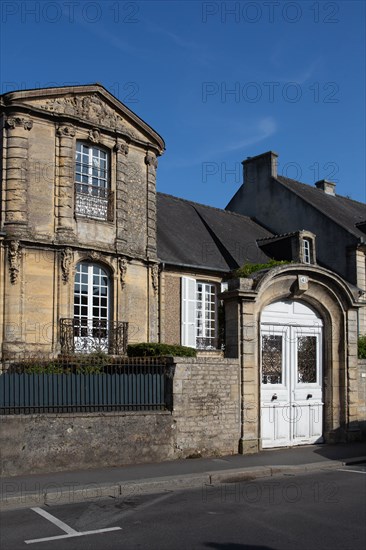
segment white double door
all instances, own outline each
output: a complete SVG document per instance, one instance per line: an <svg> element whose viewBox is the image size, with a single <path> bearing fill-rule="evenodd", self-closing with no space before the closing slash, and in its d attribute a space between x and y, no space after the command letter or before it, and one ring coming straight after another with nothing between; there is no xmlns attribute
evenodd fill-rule
<svg viewBox="0 0 366 550"><path fill-rule="evenodd" d="M264 310L261 319L261 443L264 448L309 444L322 442L323 426L322 350L322 320L315 312L302 302L294 301L282 301L273 303Z"/></svg>

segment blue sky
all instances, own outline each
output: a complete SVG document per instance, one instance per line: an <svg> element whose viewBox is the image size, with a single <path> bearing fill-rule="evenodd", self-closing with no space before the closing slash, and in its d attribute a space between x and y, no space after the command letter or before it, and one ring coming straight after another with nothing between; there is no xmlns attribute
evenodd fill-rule
<svg viewBox="0 0 366 550"><path fill-rule="evenodd" d="M166 142L166 151L159 162L157 186L159 191L223 208L242 182L242 160L272 149L279 154L279 173L310 184L324 178L337 182L337 193L365 202L365 1L307 1L285 2L281 1L245 2L106 1L100 2L77 0L22 1L16 2L2 0L1 5L1 91L99 82L161 134Z"/></svg>

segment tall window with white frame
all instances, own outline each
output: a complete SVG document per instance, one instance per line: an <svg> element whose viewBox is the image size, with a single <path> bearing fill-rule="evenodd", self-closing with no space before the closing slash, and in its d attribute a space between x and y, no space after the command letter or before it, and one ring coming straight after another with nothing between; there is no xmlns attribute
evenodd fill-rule
<svg viewBox="0 0 366 550"><path fill-rule="evenodd" d="M93 146L77 141L76 146L75 185L75 212L77 215L100 220L109 220L111 216L110 171L110 161L108 152L98 147Z"/></svg>
<svg viewBox="0 0 366 550"><path fill-rule="evenodd" d="M213 349L217 346L215 345L216 333L216 290L215 285L208 283L197 281L196 294L196 317L197 321L196 330L196 347L199 349Z"/></svg>
<svg viewBox="0 0 366 550"><path fill-rule="evenodd" d="M311 263L311 244L309 239L304 238L302 241L303 251L303 262L309 264Z"/></svg>
<svg viewBox="0 0 366 550"><path fill-rule="evenodd" d="M189 277L182 277L182 344L199 349L216 349L218 344L217 337L217 292L216 285L212 283L203 281L198 281Z"/></svg>
<svg viewBox="0 0 366 550"><path fill-rule="evenodd" d="M107 272L99 265L87 262L82 262L77 265L74 286L74 346L76 352L108 351L109 314L110 306L110 284Z"/></svg>

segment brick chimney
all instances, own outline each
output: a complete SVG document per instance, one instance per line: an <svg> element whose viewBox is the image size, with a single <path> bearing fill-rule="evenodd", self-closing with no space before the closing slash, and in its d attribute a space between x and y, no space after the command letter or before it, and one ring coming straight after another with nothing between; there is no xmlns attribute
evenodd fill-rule
<svg viewBox="0 0 366 550"><path fill-rule="evenodd" d="M242 162L243 166L244 174L244 183L256 182L262 178L267 179L272 177L277 178L277 162L278 154L272 151L267 152L253 157L249 157Z"/></svg>
<svg viewBox="0 0 366 550"><path fill-rule="evenodd" d="M316 187L321 190L325 193L329 195L335 196L335 192L336 184L333 182L324 179L317 181L315 184Z"/></svg>

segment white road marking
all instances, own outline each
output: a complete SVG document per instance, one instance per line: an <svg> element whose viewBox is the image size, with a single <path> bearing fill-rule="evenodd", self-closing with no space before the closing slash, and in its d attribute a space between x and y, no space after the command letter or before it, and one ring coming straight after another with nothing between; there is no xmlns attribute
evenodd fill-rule
<svg viewBox="0 0 366 550"><path fill-rule="evenodd" d="M83 536L119 530L123 529L120 527L114 527L88 531L79 532L75 530L43 509L37 507L31 509L63 530L67 534L56 536L34 539L23 541L27 544L64 539ZM120 517L125 517L137 511L145 509L155 504L172 496L173 493L168 493L158 497L155 499L133 509L122 513Z"/></svg>
<svg viewBox="0 0 366 550"><path fill-rule="evenodd" d="M355 470L345 469L338 469L338 471L348 472L355 473L366 474L366 471Z"/></svg>
<svg viewBox="0 0 366 550"><path fill-rule="evenodd" d="M31 508L32 510L40 515L54 524L67 534L56 536L29 540L23 541L27 544L30 544L40 542L83 536L108 532L112 531L121 530L121 527L117 527L107 528L89 531L79 532L75 530L54 516L50 514L46 511L40 508L36 507L37 508Z"/></svg>
<svg viewBox="0 0 366 550"><path fill-rule="evenodd" d="M26 544L30 544L40 542L70 538L101 533L106 532L120 530L122 529L119 527L111 527L113 528L108 528L90 531L82 532L75 532L75 534L68 534L56 536L37 539L33 539L24 541Z"/></svg>
<svg viewBox="0 0 366 550"><path fill-rule="evenodd" d="M66 533L70 535L74 535L78 533L79 532L75 530L57 518L46 511L38 507L35 507L30 509L42 516L49 521L57 526Z"/></svg>

